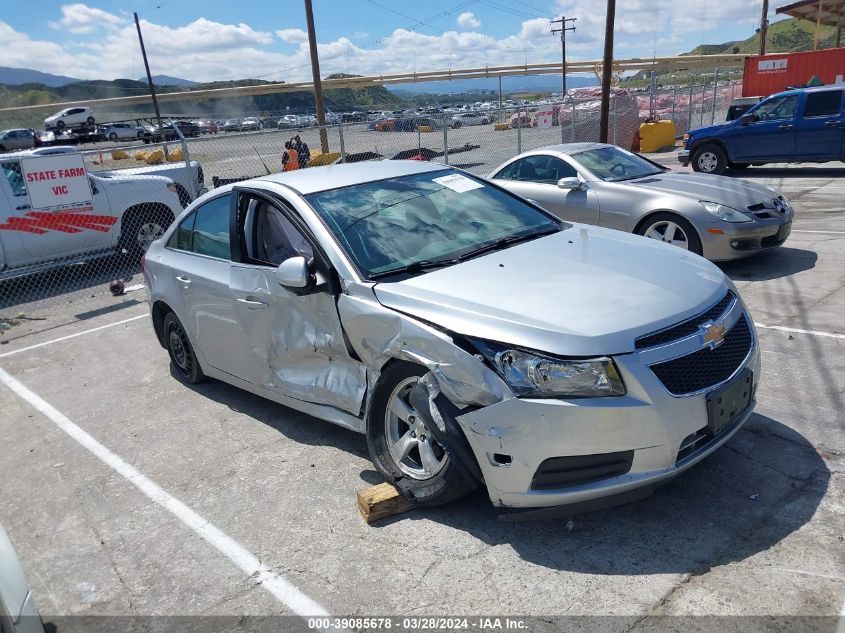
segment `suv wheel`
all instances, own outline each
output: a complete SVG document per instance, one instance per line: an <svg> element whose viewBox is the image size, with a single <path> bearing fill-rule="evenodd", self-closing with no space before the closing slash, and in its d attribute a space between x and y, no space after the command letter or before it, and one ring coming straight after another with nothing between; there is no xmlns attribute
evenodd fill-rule
<svg viewBox="0 0 845 633"><path fill-rule="evenodd" d="M423 367L406 362L395 362L384 371L376 388L368 417L367 430L367 442L371 460L380 473L389 481L404 480L402 490L417 503L423 505L442 505L469 493L473 488L450 458L447 452L429 433L416 411L408 400L410 392L427 370Z"/></svg>
<svg viewBox="0 0 845 633"><path fill-rule="evenodd" d="M724 151L717 145L706 145L694 151L692 158L692 167L694 171L703 173L718 174L723 174L727 167L727 158Z"/></svg>
<svg viewBox="0 0 845 633"><path fill-rule="evenodd" d="M161 237L173 219L162 210L137 213L132 214L126 222L121 232L121 246L133 260L140 260L152 242Z"/></svg>

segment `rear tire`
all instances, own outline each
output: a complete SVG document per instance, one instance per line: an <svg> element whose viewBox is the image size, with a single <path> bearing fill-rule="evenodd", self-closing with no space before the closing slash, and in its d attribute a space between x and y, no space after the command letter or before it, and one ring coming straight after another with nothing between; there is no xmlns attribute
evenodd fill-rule
<svg viewBox="0 0 845 633"><path fill-rule="evenodd" d="M466 480L459 468L441 445L432 437L428 437L419 417L407 400L408 392L427 371L424 367L403 361L393 363L383 372L375 389L367 423L367 444L371 460L379 472L389 481L403 480L402 491L418 504L432 506L445 504L461 497L473 490L474 486Z"/></svg>
<svg viewBox="0 0 845 633"><path fill-rule="evenodd" d="M686 219L674 213L668 212L659 212L649 216L635 231L640 235L675 245L683 248L698 255L702 255L703 251L701 240L693 225ZM670 240L665 239L671 231ZM681 239L682 234L684 244L679 243Z"/></svg>
<svg viewBox="0 0 845 633"><path fill-rule="evenodd" d="M86 121L88 125L94 125L95 121L94 117L92 116L88 116L90 117L87 117Z"/></svg>
<svg viewBox="0 0 845 633"><path fill-rule="evenodd" d="M163 337L169 354L174 375L182 382L186 384L197 384L206 380L190 341L180 321L172 311L165 316L163 323Z"/></svg>
<svg viewBox="0 0 845 633"><path fill-rule="evenodd" d="M717 145L710 144L702 147L695 150L692 157L692 167L694 171L702 173L715 174L722 174L727 168L727 158L723 149Z"/></svg>

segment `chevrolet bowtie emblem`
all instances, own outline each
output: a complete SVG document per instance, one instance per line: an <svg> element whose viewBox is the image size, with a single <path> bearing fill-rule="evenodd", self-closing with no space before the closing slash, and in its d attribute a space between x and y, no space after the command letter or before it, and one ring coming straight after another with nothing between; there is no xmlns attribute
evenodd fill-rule
<svg viewBox="0 0 845 633"><path fill-rule="evenodd" d="M708 345L711 349L717 347L723 343L726 329L724 325L710 324L704 328L703 338L703 342Z"/></svg>

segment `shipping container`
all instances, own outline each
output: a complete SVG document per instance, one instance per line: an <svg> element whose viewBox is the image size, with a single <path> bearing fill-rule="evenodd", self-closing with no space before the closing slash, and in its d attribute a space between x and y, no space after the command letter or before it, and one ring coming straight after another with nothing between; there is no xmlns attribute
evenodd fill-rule
<svg viewBox="0 0 845 633"><path fill-rule="evenodd" d="M767 96L784 90L790 87L802 86L810 82L813 77L818 77L822 84L828 85L845 82L845 47L814 51L776 54L749 57L745 59L743 81L743 97Z"/></svg>

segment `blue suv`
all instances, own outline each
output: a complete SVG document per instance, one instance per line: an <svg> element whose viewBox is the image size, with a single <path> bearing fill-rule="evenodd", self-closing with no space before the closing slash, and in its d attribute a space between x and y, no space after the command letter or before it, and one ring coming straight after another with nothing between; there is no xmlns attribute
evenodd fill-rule
<svg viewBox="0 0 845 633"><path fill-rule="evenodd" d="M685 166L690 164L696 172L720 174L729 169L743 169L749 166L770 163L821 162L845 160L845 115L843 111L843 86L837 85L792 90L772 95L751 108L737 120L692 130L685 136L684 147L677 158Z"/></svg>

